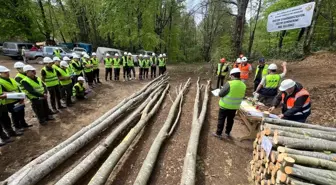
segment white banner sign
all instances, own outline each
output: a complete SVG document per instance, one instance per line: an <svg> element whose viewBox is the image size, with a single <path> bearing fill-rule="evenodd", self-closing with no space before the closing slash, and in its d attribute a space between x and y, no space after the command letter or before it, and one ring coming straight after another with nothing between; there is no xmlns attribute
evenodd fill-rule
<svg viewBox="0 0 336 185"><path fill-rule="evenodd" d="M307 27L311 25L313 15L315 6L315 2L310 2L312 3L307 3L299 6L293 7L288 9L282 10L276 12L272 12L268 17L267 30L268 32L272 32L284 30L288 30Z"/></svg>

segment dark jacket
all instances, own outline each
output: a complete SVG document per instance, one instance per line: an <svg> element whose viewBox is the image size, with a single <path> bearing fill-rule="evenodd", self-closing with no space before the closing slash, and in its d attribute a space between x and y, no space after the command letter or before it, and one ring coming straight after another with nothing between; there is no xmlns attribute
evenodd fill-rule
<svg viewBox="0 0 336 185"><path fill-rule="evenodd" d="M290 97L295 97L296 93L297 93L304 88L303 87L300 83L296 82L296 85L294 91L291 95L289 95L285 92L283 92L279 93L273 101L273 106L277 107L281 102L282 100L282 94L286 95L285 96L284 101L284 104L282 104L282 112L284 116L284 119L296 121L300 120L305 119L311 114L311 111L310 110L307 112L299 115L295 115L295 114L299 114L301 111L301 114L304 109L310 109L310 105L307 107L303 108L303 106L308 98L310 97L307 95L302 96L297 99L294 104L294 107L290 109L287 109L287 105L285 103Z"/></svg>

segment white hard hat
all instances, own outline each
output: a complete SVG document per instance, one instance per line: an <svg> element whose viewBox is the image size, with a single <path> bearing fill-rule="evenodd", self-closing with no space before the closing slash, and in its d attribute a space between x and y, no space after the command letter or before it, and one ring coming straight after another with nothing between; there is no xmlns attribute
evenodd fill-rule
<svg viewBox="0 0 336 185"><path fill-rule="evenodd" d="M166 54L164 52L163 57L166 57Z"/></svg>
<svg viewBox="0 0 336 185"><path fill-rule="evenodd" d="M78 59L80 59L80 56L76 54L73 58Z"/></svg>
<svg viewBox="0 0 336 185"><path fill-rule="evenodd" d="M289 79L285 79L287 80L284 80L281 84L279 88L280 91L285 91L295 86L296 84L293 80Z"/></svg>
<svg viewBox="0 0 336 185"><path fill-rule="evenodd" d="M96 56L96 53L94 52L93 51L92 56Z"/></svg>
<svg viewBox="0 0 336 185"><path fill-rule="evenodd" d="M268 70L277 70L277 65L273 63L274 64L270 64L268 68Z"/></svg>
<svg viewBox="0 0 336 185"><path fill-rule="evenodd" d="M155 56L155 53L152 53L152 56Z"/></svg>
<svg viewBox="0 0 336 185"><path fill-rule="evenodd" d="M14 68L17 68L15 69L19 68L23 68L25 64L22 62L17 62L14 64Z"/></svg>
<svg viewBox="0 0 336 185"><path fill-rule="evenodd" d="M106 53L106 57L109 57L111 55L108 53Z"/></svg>
<svg viewBox="0 0 336 185"><path fill-rule="evenodd" d="M87 59L91 57L87 54L86 55L85 53L84 58L88 58Z"/></svg>
<svg viewBox="0 0 336 185"><path fill-rule="evenodd" d="M60 58L58 57L53 57L53 61L60 61Z"/></svg>
<svg viewBox="0 0 336 185"><path fill-rule="evenodd" d="M143 57L143 55L141 54L138 56Z"/></svg>
<svg viewBox="0 0 336 185"><path fill-rule="evenodd" d="M9 72L10 71L7 67L3 66L0 66L0 73L3 72Z"/></svg>
<svg viewBox="0 0 336 185"><path fill-rule="evenodd" d="M69 67L68 63L65 61L61 61L60 64L60 66L67 67Z"/></svg>
<svg viewBox="0 0 336 185"><path fill-rule="evenodd" d="M128 55L129 56L133 55L129 52Z"/></svg>
<svg viewBox="0 0 336 185"><path fill-rule="evenodd" d="M23 68L24 73L25 72L29 71L33 71L36 70L33 66L29 65L25 65Z"/></svg>
<svg viewBox="0 0 336 185"><path fill-rule="evenodd" d="M236 73L240 73L241 72L239 68L234 68L230 71L230 75Z"/></svg>
<svg viewBox="0 0 336 185"><path fill-rule="evenodd" d="M160 54L159 56L161 59L162 55L162 54Z"/></svg>
<svg viewBox="0 0 336 185"><path fill-rule="evenodd" d="M125 52L124 51L124 55L127 55L129 53Z"/></svg>
<svg viewBox="0 0 336 185"><path fill-rule="evenodd" d="M80 76L80 78L79 76L77 80L80 81L85 81L85 79L84 78Z"/></svg>
<svg viewBox="0 0 336 185"><path fill-rule="evenodd" d="M64 58L63 56L63 61L70 61L70 58L66 56Z"/></svg>
<svg viewBox="0 0 336 185"><path fill-rule="evenodd" d="M54 61L49 57L44 57L43 59L43 63L49 64L47 63L52 63Z"/></svg>
<svg viewBox="0 0 336 185"><path fill-rule="evenodd" d="M237 58L236 63L241 63L241 59L239 58Z"/></svg>
<svg viewBox="0 0 336 185"><path fill-rule="evenodd" d="M242 57L241 61L243 62L247 62L248 61L247 57Z"/></svg>
<svg viewBox="0 0 336 185"><path fill-rule="evenodd" d="M114 53L116 54L114 55L118 57L120 55L118 53Z"/></svg>

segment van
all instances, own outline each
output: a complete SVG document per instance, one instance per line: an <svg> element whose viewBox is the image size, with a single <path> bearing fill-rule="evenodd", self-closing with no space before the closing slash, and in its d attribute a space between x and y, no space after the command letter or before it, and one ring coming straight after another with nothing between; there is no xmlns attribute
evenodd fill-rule
<svg viewBox="0 0 336 185"><path fill-rule="evenodd" d="M25 47L25 50L28 51L33 47L33 45L32 43L16 42L4 42L3 45L3 54L4 56L8 56L14 59L18 59L21 58L21 51L22 47Z"/></svg>

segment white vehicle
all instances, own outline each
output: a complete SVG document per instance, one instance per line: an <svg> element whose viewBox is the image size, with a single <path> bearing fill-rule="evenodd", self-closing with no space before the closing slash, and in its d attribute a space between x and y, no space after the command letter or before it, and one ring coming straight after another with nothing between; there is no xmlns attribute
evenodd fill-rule
<svg viewBox="0 0 336 185"><path fill-rule="evenodd" d="M121 50L112 48L100 47L98 47L96 51L97 58L100 62L101 61L105 58L106 53L109 53L112 58L113 58L116 53L118 53L118 54L121 58L122 54Z"/></svg>
<svg viewBox="0 0 336 185"><path fill-rule="evenodd" d="M72 51L76 53L77 55L82 56L83 51L84 52L88 52L83 48L79 47L74 47Z"/></svg>

